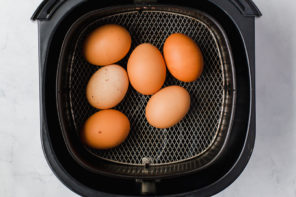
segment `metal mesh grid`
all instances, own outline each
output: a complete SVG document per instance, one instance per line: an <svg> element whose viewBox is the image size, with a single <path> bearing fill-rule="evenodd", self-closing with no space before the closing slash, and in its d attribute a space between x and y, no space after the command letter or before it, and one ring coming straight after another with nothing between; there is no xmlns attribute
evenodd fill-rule
<svg viewBox="0 0 296 197"><path fill-rule="evenodd" d="M178 81L167 72L167 78L164 86L173 85L179 85L187 89L191 96L191 106L190 110L184 119L178 124L168 129L157 129L149 125L145 118L145 107L150 97L139 94L130 86L126 98L115 108L127 115L131 123L131 130L128 139L121 145L113 149L104 151L89 149L90 152L104 159L115 162L133 165L141 165L148 161L151 165L166 164L177 162L196 157L209 149L219 131L224 104L224 85L225 87L223 62L217 41L217 39L211 29L205 24L201 20L187 16L169 12L147 11L142 12L127 12L101 18L87 26L81 33L76 43L73 53L68 55L72 58L69 67L69 79L70 89L69 94L71 113L74 124L78 134L85 120L97 110L91 107L86 100L85 89L88 81L90 77L99 67L94 66L87 63L83 56L82 51L83 42L88 34L95 28L104 24L115 23L123 26L131 33L132 39L132 47L130 53L139 43L149 42L161 49L166 38L171 34L177 32L183 33L191 37L200 47L204 55L205 63L204 71L200 79L191 83L186 83ZM125 68L129 54L118 63Z"/></svg>

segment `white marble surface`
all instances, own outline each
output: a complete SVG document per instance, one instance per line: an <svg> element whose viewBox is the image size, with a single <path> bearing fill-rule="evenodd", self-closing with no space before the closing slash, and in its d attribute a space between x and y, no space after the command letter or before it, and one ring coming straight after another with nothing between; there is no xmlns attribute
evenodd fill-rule
<svg viewBox="0 0 296 197"><path fill-rule="evenodd" d="M296 19L296 1L290 0L254 0L265 16L257 20L256 29L257 65L256 69L257 89L257 137L254 153L246 169L236 181L224 191L216 196L221 197L259 197L263 196L274 197L280 196L291 197L296 196L296 53ZM42 152L39 134L38 53L37 46L37 24L30 21L30 17L41 0L22 1L18 0L0 0L0 196L7 197L20 196L24 197L41 196L45 197L60 196L77 196L69 190L53 175L46 162Z"/></svg>

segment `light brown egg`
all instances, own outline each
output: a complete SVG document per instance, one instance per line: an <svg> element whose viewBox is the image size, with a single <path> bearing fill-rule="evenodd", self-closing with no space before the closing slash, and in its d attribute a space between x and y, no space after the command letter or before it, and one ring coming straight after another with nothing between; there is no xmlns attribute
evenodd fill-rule
<svg viewBox="0 0 296 197"><path fill-rule="evenodd" d="M109 149L117 146L121 144L127 137L129 133L130 129L130 123L127 117L121 112L116 110L111 109L109 110L104 110L97 112L88 118L85 123L81 133L81 137L83 142L89 146L96 149Z"/></svg>
<svg viewBox="0 0 296 197"><path fill-rule="evenodd" d="M173 126L182 120L187 113L190 107L190 96L186 89L182 87L178 86L170 86L162 89L150 98L147 104L146 109L146 118L149 123L153 126L157 128L168 128Z"/></svg>
<svg viewBox="0 0 296 197"><path fill-rule="evenodd" d="M169 36L166 40L164 44L163 50L164 56L169 72L177 79L184 82L190 82L194 81L199 78L203 70L204 64L202 53L200 49L196 43L189 37L180 33L176 33Z"/></svg>
<svg viewBox="0 0 296 197"><path fill-rule="evenodd" d="M88 102L94 107L98 109L106 109L114 107L122 101L125 96L128 89L129 83L128 76L124 68L118 65L108 65L110 66L105 66L101 68L92 75L87 85L86 90L86 94Z"/></svg>
<svg viewBox="0 0 296 197"><path fill-rule="evenodd" d="M132 86L139 92L145 95L149 95L153 94L159 90L163 86L166 76L166 71L165 62L160 51L153 45L148 43L144 43L136 47L129 58L127 68L129 78Z"/></svg>
<svg viewBox="0 0 296 197"><path fill-rule="evenodd" d="M96 29L92 32L90 34L87 38L85 42L84 49L84 54L87 61L91 64L100 66L109 65L117 62L124 58L128 52L131 46L131 37L128 31L124 27L117 25L113 24L109 24L100 27Z"/></svg>

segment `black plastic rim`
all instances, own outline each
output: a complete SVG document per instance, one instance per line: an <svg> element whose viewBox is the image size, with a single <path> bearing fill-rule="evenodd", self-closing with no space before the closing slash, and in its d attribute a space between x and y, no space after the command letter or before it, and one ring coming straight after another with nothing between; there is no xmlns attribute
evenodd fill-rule
<svg viewBox="0 0 296 197"><path fill-rule="evenodd" d="M163 179L156 194L164 196L189 196L187 195L209 196L219 192L229 185L238 177L245 167L252 153L255 139L255 95L253 77L254 65L254 26L254 18L247 18L240 16L233 5L226 2L222 4L218 3L219 7L207 1L199 1L194 3L178 2L184 6L198 7L219 21L226 31L227 35L231 37L230 43L234 52L234 63L242 65L236 70L237 77L237 83L239 87L243 87L238 94L236 102L237 102L236 116L240 118L240 121L235 121L233 125L234 135L231 135L226 149L231 149L231 152L223 154L216 165L202 171L189 176L181 176L170 179ZM135 182L109 178L104 176L90 174L78 165L76 163L69 154L63 142L63 138L59 126L55 104L55 79L51 75L55 75L58 56L57 55L64 36L70 25L76 17L94 9L100 8L101 2L88 2L77 7L79 1L72 0L66 3L55 14L51 21L44 23L39 23L40 39L40 78L41 122L41 140L45 156L51 168L57 177L68 187L73 191L84 196L136 196L140 195L140 190ZM237 26L247 25L249 28L249 36ZM110 4L104 2L105 6L112 4L113 0ZM234 17L235 21L230 18ZM230 13L234 15L227 15Z"/></svg>

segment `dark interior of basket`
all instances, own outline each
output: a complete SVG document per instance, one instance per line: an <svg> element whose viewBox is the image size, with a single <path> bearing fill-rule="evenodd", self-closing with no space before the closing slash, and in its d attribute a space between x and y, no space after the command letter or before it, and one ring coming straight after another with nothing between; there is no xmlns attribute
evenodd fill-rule
<svg viewBox="0 0 296 197"><path fill-rule="evenodd" d="M160 7L151 9L120 9L114 12L102 12L93 13L95 19L72 34L73 39L69 39L73 47L68 47L66 60L61 64L63 77L58 86L67 87L62 89L62 93L58 94L67 112L67 116L62 117L68 125L72 125L73 130L68 130L64 132L75 132L75 136L79 139L79 132L86 119L98 110L89 105L86 98L86 86L92 74L100 67L89 64L83 56L83 43L88 34L97 27L106 24L120 24L130 32L132 39L132 46L128 55L122 60L118 64L125 68L130 54L137 45L147 42L152 44L159 48L161 52L165 40L170 34L178 32L186 34L198 44L202 51L205 63L203 73L199 79L190 83L178 81L167 72L167 76L164 86L177 85L184 87L191 95L191 109L181 122L168 129L158 129L150 126L145 117L145 108L150 96L146 96L137 92L130 86L124 99L115 109L121 111L129 118L131 125L130 134L124 143L117 147L109 150L97 150L85 147L89 152L99 160L103 159L111 163L123 164L122 167L135 166L142 169L145 164L159 169L170 165L183 165L187 162L194 162L193 168L198 169L210 163L218 154L226 140L231 124L231 113L234 107L232 90L234 85L233 66L231 60L231 52L227 43L227 39L217 24L204 14L197 11L181 9L172 9ZM82 142L79 146L83 146Z"/></svg>

